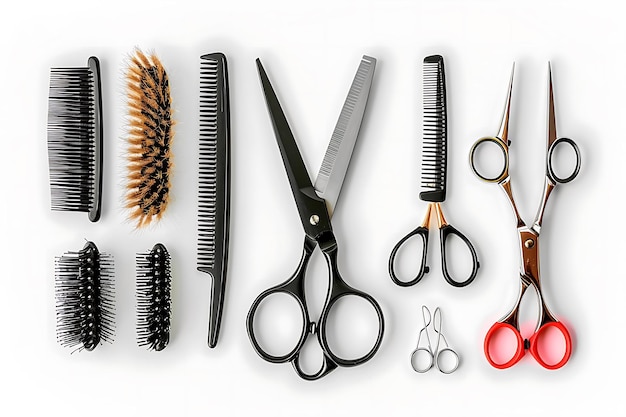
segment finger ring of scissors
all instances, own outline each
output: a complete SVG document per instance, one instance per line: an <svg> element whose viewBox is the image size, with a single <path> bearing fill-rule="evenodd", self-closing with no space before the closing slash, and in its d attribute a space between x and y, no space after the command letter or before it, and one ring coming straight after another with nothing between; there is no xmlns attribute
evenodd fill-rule
<svg viewBox="0 0 626 417"><path fill-rule="evenodd" d="M431 321L431 312L426 306L422 306L423 326L419 333L416 349L412 352L410 360L412 368L419 373L424 373L430 370L434 366L441 372L445 374L453 373L458 368L460 361L459 355L451 348L450 348L446 339L442 332L442 315L439 307L436 308ZM431 341L428 329L432 322L433 331L437 334L437 341L434 349L432 348ZM427 347L421 347L420 344L423 332L427 341ZM440 349L440 344L441 340L445 344L444 348Z"/></svg>

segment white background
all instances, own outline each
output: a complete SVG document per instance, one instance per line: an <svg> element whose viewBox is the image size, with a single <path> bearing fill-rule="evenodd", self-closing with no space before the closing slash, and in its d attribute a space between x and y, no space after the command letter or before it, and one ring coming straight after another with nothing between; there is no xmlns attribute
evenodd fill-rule
<svg viewBox="0 0 626 417"><path fill-rule="evenodd" d="M469 412L484 415L562 415L564 411L615 415L623 413L624 342L623 315L623 189L626 39L623 8L610 1L320 1L312 2L266 1L195 2L159 1L110 1L102 5L86 1L16 2L4 10L0 27L0 109L3 143L1 225L3 247L1 253L0 342L0 415L91 415L450 415ZM387 327L382 348L370 362L356 368L340 369L318 382L300 381L289 365L267 364L254 353L245 331L245 316L257 293L289 276L300 257L302 232L261 93L254 58L261 57L285 108L309 171L315 176L360 57L366 53L379 59L364 124L333 222L340 247L340 267L349 283L374 295L383 306ZM507 371L492 369L482 354L482 340L489 326L509 309L517 294L518 245L509 204L496 186L477 181L468 167L468 151L476 138L497 133L512 61L516 62L511 133L511 169L514 190L523 218L532 220L542 192L545 150L547 61L553 65L559 134L576 140L584 157L579 178L555 191L546 212L541 250L544 291L550 308L571 329L575 348L569 363L559 371L545 371L529 356ZM391 283L386 269L389 252L400 237L421 222L426 205L418 199L420 164L422 58L434 52L445 56L450 119L447 218L475 242L482 264L477 280L462 290L446 285L440 273L438 234L432 234L429 260L432 270L417 287L401 288ZM216 350L205 346L210 279L195 271L198 84L199 55L223 50L230 65L233 156L231 259L223 327ZM92 225L83 214L50 212L46 138L49 67L85 65L89 55L98 55L102 64L106 140L104 206L101 222ZM125 131L124 65L134 46L157 52L169 72L177 121L171 206L160 225L136 232L123 206ZM88 238L116 259L116 339L92 352L71 353L55 342L53 257L81 247ZM159 240L171 251L174 277L172 340L167 350L157 353L138 348L135 341L134 253L148 250ZM443 307L445 333L463 361L454 375L414 373L407 362L421 326L420 305ZM310 281L325 284L323 266L318 256Z"/></svg>

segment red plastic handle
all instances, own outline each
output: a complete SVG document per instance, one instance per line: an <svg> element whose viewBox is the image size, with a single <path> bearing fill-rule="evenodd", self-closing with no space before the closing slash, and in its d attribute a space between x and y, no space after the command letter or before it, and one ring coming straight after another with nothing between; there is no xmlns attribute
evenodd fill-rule
<svg viewBox="0 0 626 417"><path fill-rule="evenodd" d="M489 363L494 367L498 369L505 369L512 366L522 359L525 353L524 342L518 330L508 323L496 322L489 330L486 334L484 344L484 353ZM516 346L514 354L511 356L505 354L512 349L497 340L499 335L502 335L502 332L511 332L515 335L516 341ZM502 363L497 362L493 357L492 352L496 355L497 359L500 359L500 356L509 357L511 358L507 361ZM501 355L503 352L505 355Z"/></svg>
<svg viewBox="0 0 626 417"><path fill-rule="evenodd" d="M541 327L529 340L530 344L530 352L537 362L545 368L552 370L561 368L570 358L572 351L572 342L569 332L563 324L559 322L548 322ZM550 363L547 358L540 356L545 354L550 350L548 345L553 344L553 339L546 337L546 334L550 329L556 329L563 336L565 344L565 349L562 358L557 363Z"/></svg>

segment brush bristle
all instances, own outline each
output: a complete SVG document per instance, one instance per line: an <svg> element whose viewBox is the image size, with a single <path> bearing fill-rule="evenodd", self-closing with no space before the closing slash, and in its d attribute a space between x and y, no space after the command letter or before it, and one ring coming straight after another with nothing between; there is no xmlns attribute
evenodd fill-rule
<svg viewBox="0 0 626 417"><path fill-rule="evenodd" d="M424 105L423 128L422 169L422 186L425 190L419 195L423 200L440 202L445 199L447 159L447 111L444 64L441 56L436 55L425 58L423 65L423 101Z"/></svg>
<svg viewBox="0 0 626 417"><path fill-rule="evenodd" d="M130 60L127 76L127 84L129 115L128 156L128 178L126 200L126 206L130 211L130 219L136 223L137 227L141 227L161 218L168 205L169 198L171 167L171 147L174 123L172 116L170 90L167 73L158 58L154 55L146 56L138 49Z"/></svg>
<svg viewBox="0 0 626 417"><path fill-rule="evenodd" d="M77 252L69 252L56 259L55 274L56 307L57 317L57 339L61 345L68 347L76 347L80 350L92 350L103 341L111 342L114 334L113 327L113 262L111 256L99 252L97 248L92 242L88 242L83 249Z"/></svg>
<svg viewBox="0 0 626 417"><path fill-rule="evenodd" d="M97 76L90 67L78 67L74 68L51 68L48 110L48 151L52 210L88 212L95 207L96 163L96 117L99 93L99 82L96 82Z"/></svg>
<svg viewBox="0 0 626 417"><path fill-rule="evenodd" d="M170 291L171 287L170 256L163 244L156 244L150 253L137 254L137 311L138 315L137 328L138 344L157 351L163 350L167 346L169 339L171 308L171 300Z"/></svg>

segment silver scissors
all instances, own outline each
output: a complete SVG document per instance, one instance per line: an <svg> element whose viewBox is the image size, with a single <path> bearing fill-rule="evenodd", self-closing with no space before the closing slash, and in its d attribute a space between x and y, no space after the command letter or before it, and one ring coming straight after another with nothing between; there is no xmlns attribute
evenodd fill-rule
<svg viewBox="0 0 626 417"><path fill-rule="evenodd" d="M579 174L581 159L579 148L573 140L566 138L559 138L557 134L551 67L549 63L548 110L548 119L545 180L542 200L533 223L530 227L521 219L513 197L509 172L509 124L514 67L511 74L505 108L500 128L496 137L485 137L478 140L470 149L470 165L475 174L484 181L497 183L506 195L511 205L516 220L521 256L520 279L519 283L520 287L518 297L511 311L492 326L485 337L484 352L489 363L499 369L509 368L518 362L528 350L540 365L548 369L559 369L569 360L572 350L572 343L570 334L565 326L554 317L547 307L541 288L539 268L539 238L546 206L549 197L556 186L573 180ZM521 299L529 287L533 287L538 297L539 307L539 315L534 333L527 341L521 338L519 323L519 311ZM494 177L480 173L476 163L476 151L480 146L489 143L497 145L504 157L504 163L501 172ZM572 148L576 156L576 163L570 175L562 178L556 174L553 165L554 150L561 144L565 144ZM564 351L555 359L548 356L551 338L543 337L551 328L561 333L564 340ZM499 334L504 331L513 332L517 341L515 352L503 352L503 345L495 342Z"/></svg>
<svg viewBox="0 0 626 417"><path fill-rule="evenodd" d="M291 362L297 374L305 380L318 380L339 366L348 367L359 365L371 359L380 347L384 330L384 321L382 311L378 303L372 296L348 285L340 275L337 264L337 244L330 220L343 182L362 121L373 77L376 60L367 56L363 56L341 113L314 186L311 181L286 118L261 62L257 59L258 70L275 134L305 234L303 254L298 267L291 277L284 282L261 293L252 304L247 317L247 333L254 349L265 360L272 363ZM358 358L345 358L335 354L329 344L328 329L329 314L340 299L351 296L362 299L369 303L377 313L378 331L374 344L368 352ZM287 353L278 355L267 352L261 345L255 333L254 320L260 304L273 294L286 294L296 300L300 308L303 326L296 345ZM317 323L310 320L305 295L305 280L308 263L316 247L320 248L325 258L329 272L329 284L325 302ZM321 368L314 374L305 373L300 364L300 353L310 333L316 335L323 352L323 362Z"/></svg>
<svg viewBox="0 0 626 417"><path fill-rule="evenodd" d="M412 353L410 359L411 365L416 372L420 373L424 373L428 371L434 366L441 372L445 374L453 373L458 368L460 361L459 355L451 348L442 332L442 315L439 307L436 308L432 318L430 311L426 306L422 306L423 327L420 331L418 336L417 347ZM433 350L428 329L432 322L433 329L437 335L437 342ZM427 342L427 347L420 347L421 338L424 332ZM445 344L444 348L440 349L440 344L441 340Z"/></svg>

